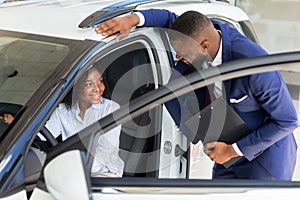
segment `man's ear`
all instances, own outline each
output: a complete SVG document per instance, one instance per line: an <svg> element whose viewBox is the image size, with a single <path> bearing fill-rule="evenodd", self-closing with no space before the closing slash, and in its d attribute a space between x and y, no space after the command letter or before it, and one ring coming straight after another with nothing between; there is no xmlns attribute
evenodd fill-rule
<svg viewBox="0 0 300 200"><path fill-rule="evenodd" d="M210 46L210 45L209 41L205 40L207 41L203 41L201 45L204 50L208 50Z"/></svg>

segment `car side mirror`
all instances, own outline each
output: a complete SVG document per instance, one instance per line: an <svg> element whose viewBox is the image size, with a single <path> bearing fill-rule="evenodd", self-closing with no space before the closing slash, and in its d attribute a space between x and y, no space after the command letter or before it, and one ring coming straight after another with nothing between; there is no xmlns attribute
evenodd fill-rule
<svg viewBox="0 0 300 200"><path fill-rule="evenodd" d="M89 198L90 192L90 179L89 172L86 166L86 154L78 150L73 150L64 153L58 156L51 161L45 166L44 173L44 177L46 186L49 193L56 199L76 199L87 200L91 198Z"/></svg>

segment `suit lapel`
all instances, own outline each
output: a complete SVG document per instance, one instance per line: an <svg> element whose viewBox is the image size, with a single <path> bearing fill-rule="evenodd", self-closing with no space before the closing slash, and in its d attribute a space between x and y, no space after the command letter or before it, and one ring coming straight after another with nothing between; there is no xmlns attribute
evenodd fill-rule
<svg viewBox="0 0 300 200"><path fill-rule="evenodd" d="M226 99L226 100L229 105L230 101L229 103L230 95L230 90L231 80L225 80L227 81L223 81L225 93L224 91L223 94L224 96L225 94L224 99Z"/></svg>

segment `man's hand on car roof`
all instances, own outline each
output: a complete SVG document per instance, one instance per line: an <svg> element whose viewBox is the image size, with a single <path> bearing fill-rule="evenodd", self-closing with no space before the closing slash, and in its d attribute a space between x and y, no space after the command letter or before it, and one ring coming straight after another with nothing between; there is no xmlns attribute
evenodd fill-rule
<svg viewBox="0 0 300 200"><path fill-rule="evenodd" d="M103 36L109 36L114 34L119 33L115 40L118 41L128 36L132 28L133 28L138 25L139 21L139 17L135 14L131 14L131 15L120 17L116 17L108 20L104 22L99 24L95 29L95 31L97 34L101 34Z"/></svg>

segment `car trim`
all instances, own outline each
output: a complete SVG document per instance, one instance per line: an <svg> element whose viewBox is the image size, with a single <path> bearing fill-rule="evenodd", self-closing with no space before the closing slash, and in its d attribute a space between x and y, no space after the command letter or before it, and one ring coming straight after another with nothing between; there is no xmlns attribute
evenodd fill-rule
<svg viewBox="0 0 300 200"><path fill-rule="evenodd" d="M166 0L131 0L127 1L122 1L103 8L93 13L84 19L78 26L80 28L84 29L93 28L97 26L97 25L114 17L115 17L131 12L135 10L137 6L150 3L162 1L168 1ZM214 0L213 0L209 0L206 2L210 3L214 3L219 2ZM223 3L225 2L220 0L218 1Z"/></svg>
<svg viewBox="0 0 300 200"><path fill-rule="evenodd" d="M237 193L244 192L250 189L273 188L295 188L297 189L300 185L299 181L294 182L272 181L253 181L238 179L229 181L224 179L203 180L191 179L159 179L147 177L123 177L122 180L113 178L91 178L93 192L104 188L108 188L113 186L113 189L121 193L152 193L166 194L175 193L180 194L185 193L193 194L198 193L209 193L213 192L209 188L214 188L214 193L219 192L230 192Z"/></svg>
<svg viewBox="0 0 300 200"><path fill-rule="evenodd" d="M77 27L85 29L89 28L97 26L96 25L114 17L131 12L139 5L159 1L166 1L164 0L131 0L129 1L122 1L103 8L93 13L84 19Z"/></svg>

